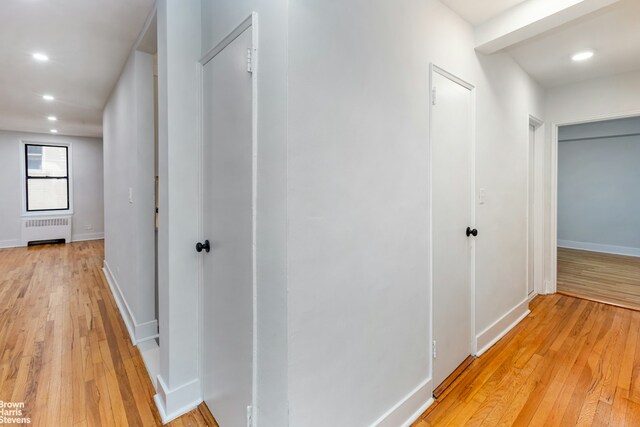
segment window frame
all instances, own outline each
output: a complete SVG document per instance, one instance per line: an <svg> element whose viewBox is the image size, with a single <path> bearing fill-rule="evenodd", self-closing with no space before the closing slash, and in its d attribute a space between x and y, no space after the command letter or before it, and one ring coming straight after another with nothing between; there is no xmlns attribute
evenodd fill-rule
<svg viewBox="0 0 640 427"><path fill-rule="evenodd" d="M22 140L20 145L21 171L22 203L22 216L63 215L73 214L73 185L72 148L71 143L30 140ZM28 210L28 156L27 154L28 146L35 146L65 148L67 157L66 167L67 167L66 175L67 183L67 208L48 209ZM31 179L63 179L66 177L31 177Z"/></svg>

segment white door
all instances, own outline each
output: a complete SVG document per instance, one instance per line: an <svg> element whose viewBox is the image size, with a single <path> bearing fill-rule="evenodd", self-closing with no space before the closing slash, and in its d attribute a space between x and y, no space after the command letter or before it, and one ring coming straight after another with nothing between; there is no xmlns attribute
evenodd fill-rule
<svg viewBox="0 0 640 427"><path fill-rule="evenodd" d="M247 425L247 411L252 401L253 293L253 243L252 90L252 76L247 69L247 49L252 47L252 29L248 28L208 62L204 67L203 86L203 237L209 241L210 251L203 249L203 384L204 400L221 426L230 427ZM190 187L183 191L194 191Z"/></svg>
<svg viewBox="0 0 640 427"><path fill-rule="evenodd" d="M472 148L472 94L470 88L464 86L434 70L432 77L433 87L431 145L432 161L432 196L433 272L433 383L437 388L472 352L472 300L471 278L473 273L472 262L472 246L474 227L473 221L472 172L473 153Z"/></svg>
<svg viewBox="0 0 640 427"><path fill-rule="evenodd" d="M536 154L535 145L535 127L530 124L529 129L529 174L528 197L528 266L527 270L528 274L527 283L529 296L534 292L535 251L535 167L535 158Z"/></svg>

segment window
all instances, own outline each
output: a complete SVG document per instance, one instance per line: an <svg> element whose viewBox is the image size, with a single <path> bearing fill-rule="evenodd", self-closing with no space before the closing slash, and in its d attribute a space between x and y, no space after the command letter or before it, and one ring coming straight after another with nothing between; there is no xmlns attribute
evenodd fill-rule
<svg viewBox="0 0 640 427"><path fill-rule="evenodd" d="M65 146L33 144L25 144L25 199L27 212L59 210L69 210L69 170L68 155L69 147Z"/></svg>

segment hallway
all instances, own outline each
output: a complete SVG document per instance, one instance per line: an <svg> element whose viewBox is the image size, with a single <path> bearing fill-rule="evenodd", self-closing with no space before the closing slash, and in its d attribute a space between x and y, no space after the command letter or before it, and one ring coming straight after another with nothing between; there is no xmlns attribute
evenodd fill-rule
<svg viewBox="0 0 640 427"><path fill-rule="evenodd" d="M153 400L155 392L137 348L131 345L127 332L101 270L103 257L103 240L0 250L0 347L3 351L0 361L0 400L7 402L24 402L23 416L31 419L31 425L70 426L120 425L127 426L147 426L162 425ZM170 426L217 426L206 407L202 406L172 422Z"/></svg>

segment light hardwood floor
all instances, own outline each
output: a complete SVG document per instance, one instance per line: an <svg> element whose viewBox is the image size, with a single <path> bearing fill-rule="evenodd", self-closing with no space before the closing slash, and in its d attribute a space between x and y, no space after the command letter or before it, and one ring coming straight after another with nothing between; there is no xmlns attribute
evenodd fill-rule
<svg viewBox="0 0 640 427"><path fill-rule="evenodd" d="M63 426L159 426L160 420L152 400L154 391L138 351L131 344L101 270L104 249L100 241L51 246L0 250L0 401L25 401L24 415L32 419L32 425ZM531 303L532 313L486 353L471 364L413 426L519 425L544 426L593 425L640 426L640 312L556 294L537 298ZM172 426L217 426L205 405L172 422Z"/></svg>
<svg viewBox="0 0 640 427"><path fill-rule="evenodd" d="M53 245L0 250L0 401L25 402L23 413L36 426L154 426L162 424L152 399L155 393L137 348L132 346L125 327L101 271L103 256L103 241L91 241L62 245ZM172 422L172 426L217 426L206 406L202 406Z"/></svg>
<svg viewBox="0 0 640 427"><path fill-rule="evenodd" d="M640 310L640 257L633 257L592 252L562 248L558 248L558 277L557 288L558 292L565 294L633 309Z"/></svg>
<svg viewBox="0 0 640 427"><path fill-rule="evenodd" d="M592 426L640 426L640 312L556 294L533 299L531 305L532 313L482 356L474 361L470 366L416 422L413 427L440 426Z"/></svg>

